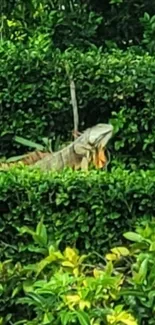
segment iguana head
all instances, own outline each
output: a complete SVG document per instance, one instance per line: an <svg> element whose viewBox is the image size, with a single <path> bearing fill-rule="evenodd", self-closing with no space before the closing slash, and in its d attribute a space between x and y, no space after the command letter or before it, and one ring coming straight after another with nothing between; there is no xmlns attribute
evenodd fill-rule
<svg viewBox="0 0 155 325"><path fill-rule="evenodd" d="M91 128L89 134L89 144L92 146L96 147L105 148L105 147L109 140L112 136L113 132L113 126L110 124L97 124L97 125Z"/></svg>

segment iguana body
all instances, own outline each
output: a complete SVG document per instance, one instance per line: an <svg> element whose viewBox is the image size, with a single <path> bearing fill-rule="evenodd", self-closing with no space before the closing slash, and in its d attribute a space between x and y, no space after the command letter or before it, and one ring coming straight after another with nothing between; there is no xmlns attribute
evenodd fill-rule
<svg viewBox="0 0 155 325"><path fill-rule="evenodd" d="M74 169L74 170L81 169L87 170L91 163L97 168L101 168L105 167L107 163L107 159L104 152L105 147L111 137L112 137L113 129L112 125L104 124L100 124L88 129L83 133L73 142L66 147L59 151L54 153L47 153L35 152L25 155L25 157L17 162L7 164L5 163L1 163L0 166L1 169L7 169L13 165L17 165L22 162L23 164L28 165L32 167L38 167L44 171L54 170L58 171L66 167L70 167Z"/></svg>
<svg viewBox="0 0 155 325"><path fill-rule="evenodd" d="M105 156L104 151L106 145L111 137L112 137L113 129L112 125L104 124L99 124L88 129L79 137L73 142L63 149L44 158L36 162L33 166L38 166L40 169L49 171L50 170L60 170L67 166L72 168L76 170L79 169L83 169L87 170L91 162L96 168L101 168L106 166L107 160Z"/></svg>

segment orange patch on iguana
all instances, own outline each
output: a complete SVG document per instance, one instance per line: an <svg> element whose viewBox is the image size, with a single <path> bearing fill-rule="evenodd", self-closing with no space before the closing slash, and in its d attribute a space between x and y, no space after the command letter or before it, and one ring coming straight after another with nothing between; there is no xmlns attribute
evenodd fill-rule
<svg viewBox="0 0 155 325"><path fill-rule="evenodd" d="M100 150L96 152L93 158L93 162L96 168L103 168L105 165L107 161L107 158L106 158L104 150Z"/></svg>

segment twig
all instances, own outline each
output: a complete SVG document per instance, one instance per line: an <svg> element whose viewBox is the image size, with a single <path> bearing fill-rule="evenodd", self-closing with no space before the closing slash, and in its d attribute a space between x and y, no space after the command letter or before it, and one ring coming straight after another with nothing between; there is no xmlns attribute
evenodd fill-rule
<svg viewBox="0 0 155 325"><path fill-rule="evenodd" d="M74 130L73 135L75 139L78 135L79 118L78 113L78 109L76 96L76 92L74 80L73 81L70 77L70 87L71 99L73 110L73 114L74 126Z"/></svg>

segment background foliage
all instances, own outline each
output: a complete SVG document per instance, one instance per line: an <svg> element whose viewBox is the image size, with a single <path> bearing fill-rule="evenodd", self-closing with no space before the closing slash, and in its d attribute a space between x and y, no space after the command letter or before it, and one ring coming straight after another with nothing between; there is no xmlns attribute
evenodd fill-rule
<svg viewBox="0 0 155 325"><path fill-rule="evenodd" d="M1 138L0 151L1 157L22 154L26 149L14 143L13 136L19 135L38 142L44 137L48 137L54 140L59 136L62 141L71 140L71 132L73 128L72 110L70 100L69 82L66 69L73 75L75 80L78 100L81 130L98 122L108 122L111 117L117 133L111 144L112 157L125 163L125 166L134 169L138 167L147 168L154 168L154 58L155 41L154 36L155 21L153 7L148 1L111 1L106 1L102 4L97 1L53 1L45 0L41 2L37 0L7 2L3 0L1 7L2 9L1 24L0 58L2 63L0 69L0 105L1 109L0 132Z"/></svg>
<svg viewBox="0 0 155 325"><path fill-rule="evenodd" d="M56 0L44 0L40 2L40 0L32 0L22 1L24 0L7 1L3 0L1 6L1 10L3 14L2 19L3 22L2 27L3 36L11 36L11 29L9 35L7 26L6 19L12 20L16 24L13 29L19 30L23 30L25 34L31 33L34 28L41 29L45 31L49 30L54 41L55 46L64 49L71 45L79 46L83 48L93 43L99 46L115 43L124 48L133 45L141 45L143 37L144 27L141 23L141 19L146 12L151 16L155 15L155 9L153 4L148 0L126 1L128 0L107 0L103 2L99 0L85 0L87 1L79 0ZM55 19L51 19L54 15Z"/></svg>

